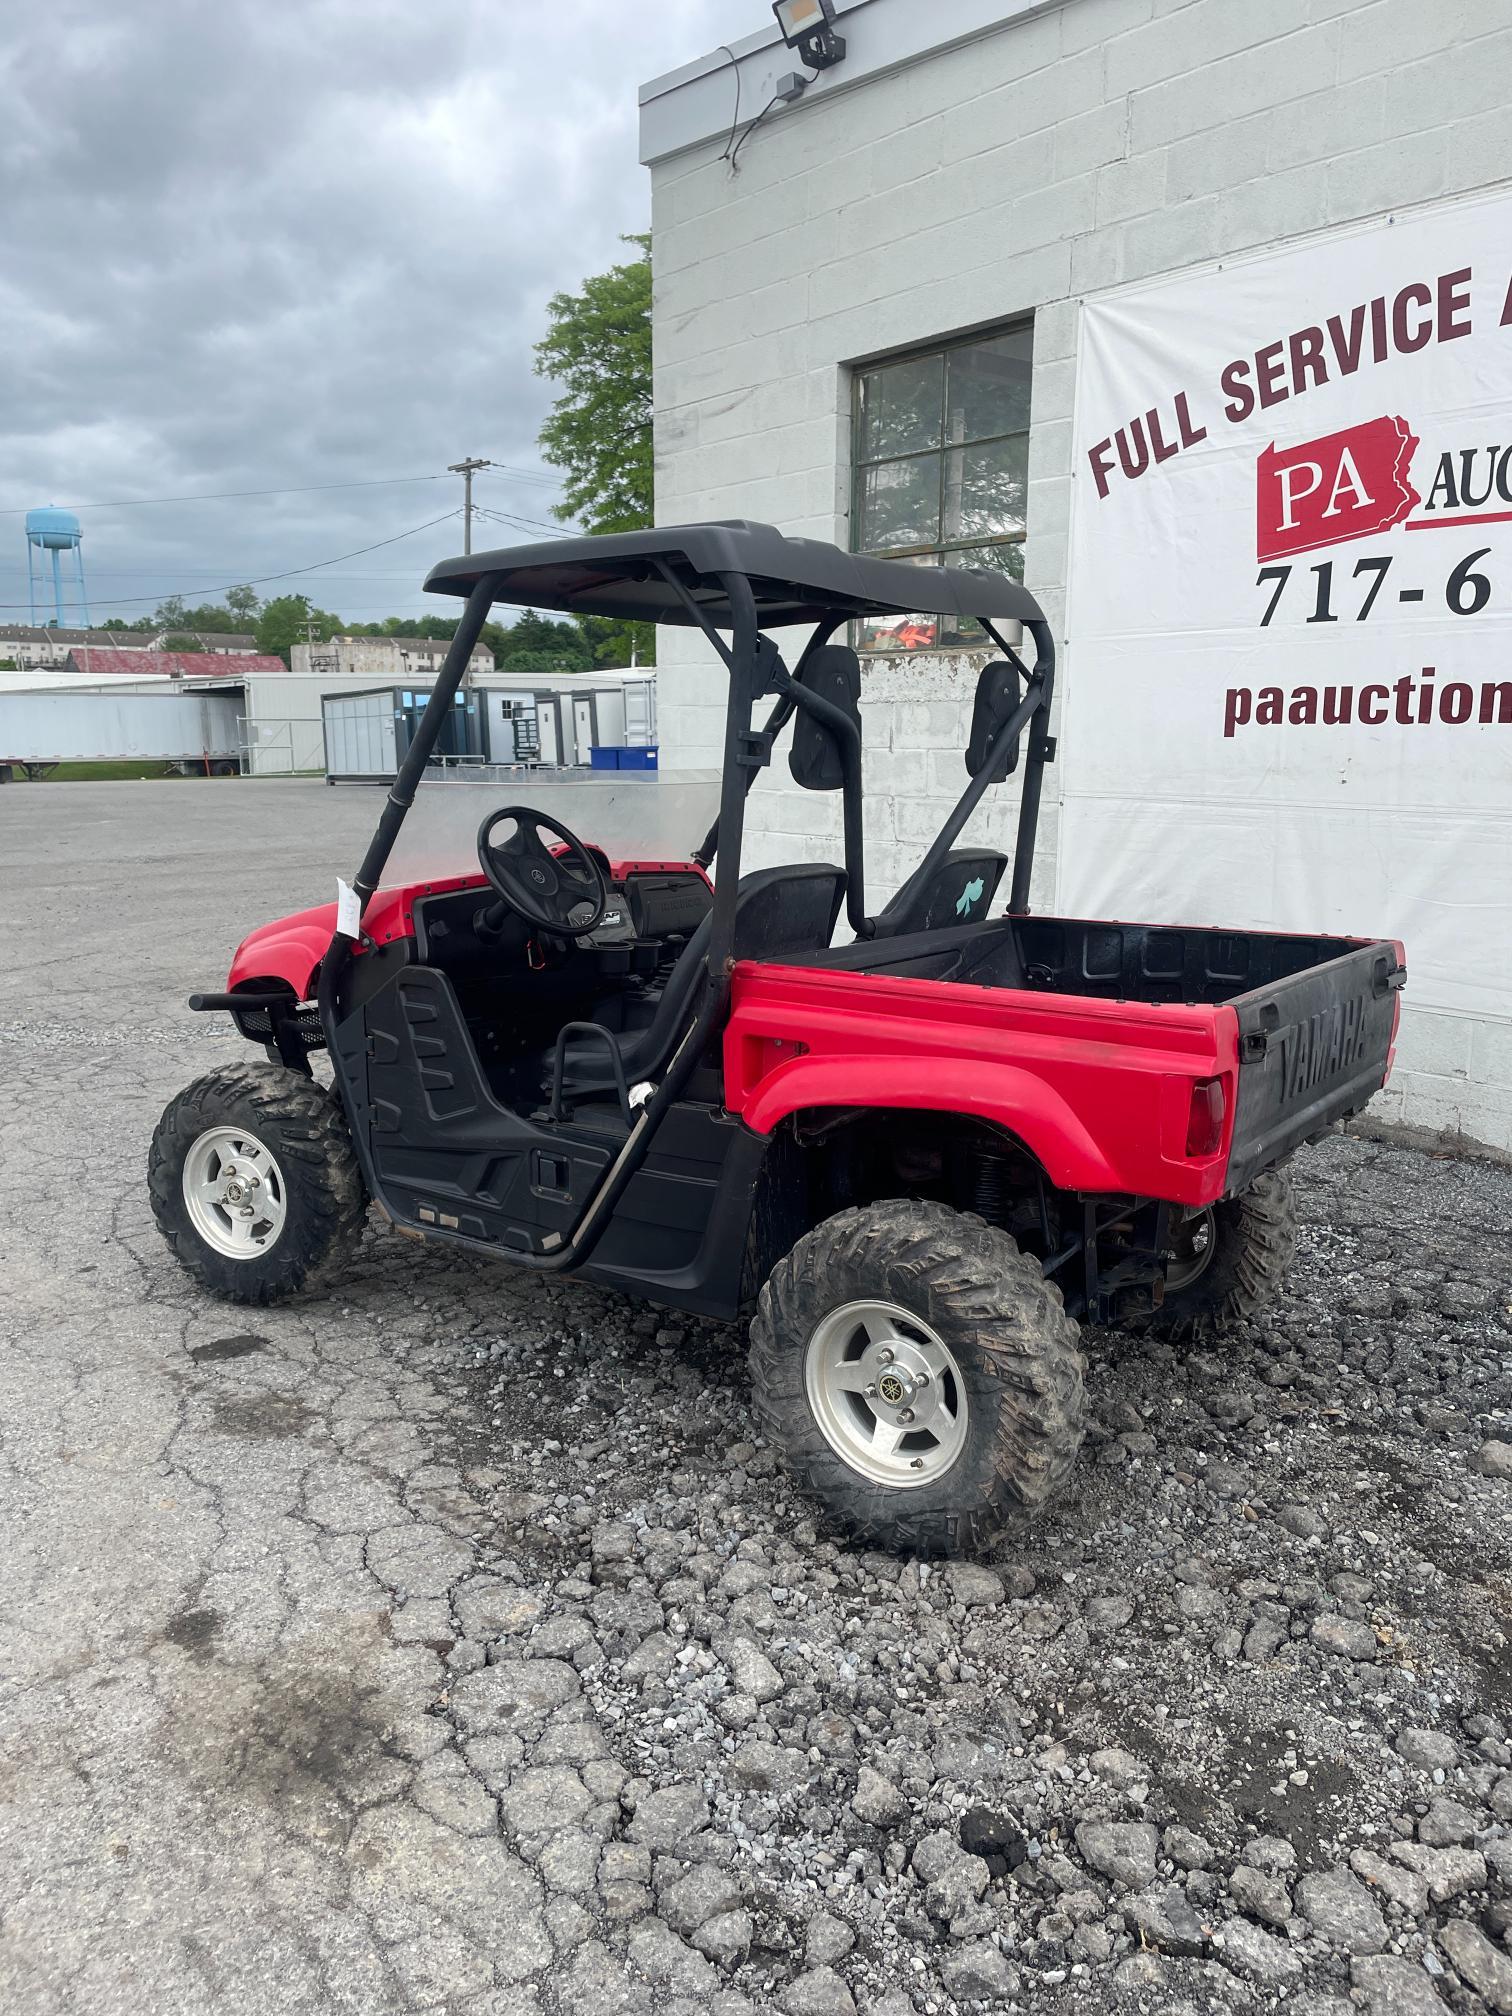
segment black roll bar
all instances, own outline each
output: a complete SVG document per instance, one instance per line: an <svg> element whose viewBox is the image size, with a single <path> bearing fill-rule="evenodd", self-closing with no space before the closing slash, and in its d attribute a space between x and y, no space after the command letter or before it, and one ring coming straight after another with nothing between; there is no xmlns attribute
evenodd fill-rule
<svg viewBox="0 0 1512 2016"><path fill-rule="evenodd" d="M358 917L377 887L493 602L493 584L490 576L478 582L470 592L428 702L388 794L373 835L353 883L359 906ZM337 927L321 961L316 1001L329 1052L335 1057L336 1004L339 984L349 963L355 937Z"/></svg>
<svg viewBox="0 0 1512 2016"><path fill-rule="evenodd" d="M874 936L874 923L866 916L864 890L864 843L862 797L862 758L861 735L857 722L839 706L803 685L798 673L781 673L776 689L823 724L834 740L842 766L843 843L847 873L846 892L847 920L858 939Z"/></svg>
<svg viewBox="0 0 1512 2016"><path fill-rule="evenodd" d="M719 819L720 848L726 870L716 879L708 953L708 973L721 990L726 989L734 954L735 923L747 790L742 771L752 759L749 748L751 710L758 696L753 689L759 632L755 599L751 584L744 575L722 574L719 578L727 596L733 620L727 660L731 686L726 716Z"/></svg>
<svg viewBox="0 0 1512 2016"><path fill-rule="evenodd" d="M791 677L799 678L812 653L823 646L847 619L842 615L836 615L817 624L804 646ZM768 746L788 723L796 709L797 702L789 691L784 690L758 734ZM690 856L693 862L706 869L712 864L719 850L720 822L717 814L703 840ZM746 770L744 788L748 796L760 772L753 767Z"/></svg>
<svg viewBox="0 0 1512 2016"><path fill-rule="evenodd" d="M1033 863L1043 769L1047 756L1049 706L1053 692L1054 646L1048 623L1036 618L1025 623L1036 645L1036 659L1023 700L996 737L985 761L968 785L921 861L891 902L899 906L933 878L993 782L993 774L1027 724L1032 724L1022 794L1009 907L1010 913L1027 914L1029 884ZM989 636L1022 672L1022 661L991 624L983 622Z"/></svg>
<svg viewBox="0 0 1512 2016"><path fill-rule="evenodd" d="M363 904L374 893L435 745L492 604L492 579L483 579L471 591L428 702L389 793L374 835L352 886Z"/></svg>
<svg viewBox="0 0 1512 2016"><path fill-rule="evenodd" d="M1039 691L1030 729L1025 775L1022 787L1009 910L1016 914L1028 914L1030 881L1034 861L1044 768L1051 755L1049 724L1054 685L1055 647L1049 622L1041 618L1028 620L1025 626L1035 642L1036 658L1032 683ZM1002 641L990 624L985 626L1001 647ZM990 775L990 762L984 774Z"/></svg>

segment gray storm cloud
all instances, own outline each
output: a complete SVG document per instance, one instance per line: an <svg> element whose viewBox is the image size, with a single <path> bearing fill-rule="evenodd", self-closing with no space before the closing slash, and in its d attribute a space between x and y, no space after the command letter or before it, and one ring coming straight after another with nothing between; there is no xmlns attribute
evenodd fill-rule
<svg viewBox="0 0 1512 2016"><path fill-rule="evenodd" d="M4 191L5 255L0 267L0 530L0 605L25 602L25 507L422 475L472 452L527 472L479 479L480 503L543 524L558 493L534 446L551 390L531 369L548 296L621 257L620 234L648 226L649 186L635 159L637 84L769 20L766 0L668 0L653 8L618 0L410 0L57 0L47 8L4 9L0 28L0 189ZM94 614L138 614L169 590L195 593L359 548L458 507L459 483L452 477L407 486L86 513L86 558ZM354 620L421 608L418 585L430 560L461 545L455 519L361 559L289 584ZM523 536L493 525L490 544Z"/></svg>

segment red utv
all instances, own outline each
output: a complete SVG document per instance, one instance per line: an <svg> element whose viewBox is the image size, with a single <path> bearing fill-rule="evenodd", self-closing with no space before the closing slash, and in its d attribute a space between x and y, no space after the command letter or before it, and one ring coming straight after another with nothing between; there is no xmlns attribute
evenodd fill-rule
<svg viewBox="0 0 1512 2016"><path fill-rule="evenodd" d="M976 1545L1013 1509L1037 1510L1070 1473L1083 1429L1077 1318L1194 1337L1256 1309L1281 1284L1295 1245L1286 1156L1364 1104L1388 1074L1405 968L1397 943L1031 916L1028 898L1054 672L1052 637L1033 596L1002 574L878 561L733 521L540 544L446 561L426 583L467 603L447 660L345 900L263 927L238 949L225 993L192 997L191 1007L227 1011L272 1060L203 1076L168 1106L152 1144L149 1187L161 1230L196 1279L231 1301L265 1302L314 1285L352 1246L370 1200L401 1231L728 1319L753 1309L751 1361L760 1414L794 1470L857 1535L932 1552ZM719 819L686 862L613 860L542 812L510 805L483 821L477 874L384 887L384 868L480 629L494 602L696 626L729 673ZM961 799L905 885L874 915L864 896L860 670L844 626L918 611L976 621L999 654L980 674ZM747 793L789 726L788 767L800 787L843 794L844 862L740 871ZM959 840L977 806L1018 767L1024 743L1017 844L1006 907L993 909L1008 860ZM328 1052L332 1089L312 1078L310 1053ZM790 666L775 638L803 632Z"/></svg>

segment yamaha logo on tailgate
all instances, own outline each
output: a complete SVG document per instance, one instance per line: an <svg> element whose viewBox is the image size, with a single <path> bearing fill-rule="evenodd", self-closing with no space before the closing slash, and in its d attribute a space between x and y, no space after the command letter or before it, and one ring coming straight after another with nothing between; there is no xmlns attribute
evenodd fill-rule
<svg viewBox="0 0 1512 2016"><path fill-rule="evenodd" d="M1282 1060L1280 1103L1282 1107L1360 1062L1370 1048L1370 1022L1367 996L1362 992L1278 1031Z"/></svg>

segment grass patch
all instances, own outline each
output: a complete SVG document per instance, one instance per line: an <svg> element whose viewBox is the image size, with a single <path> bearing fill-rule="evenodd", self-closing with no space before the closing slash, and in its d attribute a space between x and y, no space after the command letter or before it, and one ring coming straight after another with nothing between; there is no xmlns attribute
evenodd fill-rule
<svg viewBox="0 0 1512 2016"><path fill-rule="evenodd" d="M85 781L122 781L176 777L180 773L168 770L161 759L61 763L49 771L45 779L35 780L50 782ZM18 768L12 771L12 781L19 783L29 781L23 771Z"/></svg>

